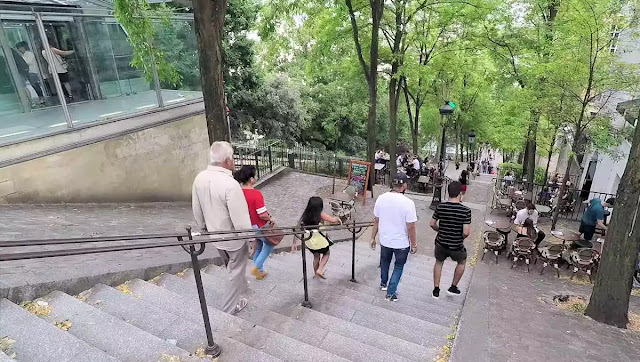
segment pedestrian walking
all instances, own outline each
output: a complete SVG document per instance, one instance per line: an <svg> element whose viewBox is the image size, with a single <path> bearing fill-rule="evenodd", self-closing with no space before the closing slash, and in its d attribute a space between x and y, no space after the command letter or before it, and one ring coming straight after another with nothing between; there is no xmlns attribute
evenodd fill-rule
<svg viewBox="0 0 640 362"><path fill-rule="evenodd" d="M232 177L232 171L234 167L232 146L227 142L219 141L212 144L210 150L210 163L206 170L200 172L194 180L192 192L192 207L198 229L209 232L252 229L246 201L241 188L237 181ZM246 240L228 240L212 243L218 250L229 274L229 280L221 308L225 312L235 314L247 306L247 299L240 296L247 290L247 282L245 278L249 249Z"/></svg>
<svg viewBox="0 0 640 362"><path fill-rule="evenodd" d="M432 294L433 298L438 298L440 294L440 282L442 267L445 259L450 258L457 263L454 274L453 282L447 293L454 295L462 294L457 286L464 272L467 257L467 253L464 244L464 239L468 237L470 233L471 215L471 210L467 207L461 204L461 184L455 180L448 185L448 189L449 201L439 204L434 213L430 224L431 228L438 232L436 237L434 255L435 253L436 262L434 266L434 288Z"/></svg>
<svg viewBox="0 0 640 362"><path fill-rule="evenodd" d="M414 202L404 195L409 179L405 174L399 173L394 177L392 190L381 195L377 198L374 208L374 220L370 247L375 250L376 244L376 237L379 233L380 250L380 260L381 278L380 289L386 292L386 300L393 301L398 301L397 290L409 252L414 255L417 250L416 232L415 225L417 218L416 210ZM390 279L389 272L391 261L395 255L395 265Z"/></svg>
<svg viewBox="0 0 640 362"><path fill-rule="evenodd" d="M304 241L308 250L311 251L314 257L313 265L315 273L314 278L325 279L324 271L330 256L330 247L333 243L319 225L322 223L342 224L341 219L327 214L323 212L324 204L322 198L313 195L309 200L300 221L301 226L307 226L306 230L311 233L310 239ZM292 245L292 252L296 252L296 238L294 237Z"/></svg>
<svg viewBox="0 0 640 362"><path fill-rule="evenodd" d="M235 173L234 177L241 185L244 196L247 203L252 228L260 230L266 224L273 221L265 205L263 196L260 191L253 187L257 179L255 166L249 165L244 165ZM256 279L261 280L268 274L264 269L264 263L273 250L274 246L267 242L264 237L259 237L252 241L250 250L253 264L250 272L254 275ZM259 230L258 235L263 234Z"/></svg>

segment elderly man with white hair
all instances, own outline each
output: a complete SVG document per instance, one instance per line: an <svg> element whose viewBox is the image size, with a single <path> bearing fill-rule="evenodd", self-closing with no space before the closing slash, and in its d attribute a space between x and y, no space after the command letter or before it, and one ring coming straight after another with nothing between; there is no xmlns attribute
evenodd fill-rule
<svg viewBox="0 0 640 362"><path fill-rule="evenodd" d="M206 170L200 172L194 180L192 192L192 207L198 229L211 232L233 230L248 230L252 228L246 200L240 186L232 175L233 165L233 147L227 142L215 142L211 145L210 154L210 164ZM228 313L235 314L247 306L247 299L240 296L248 289L245 275L249 254L247 240L233 240L212 243L218 249L229 274L229 281L221 309Z"/></svg>

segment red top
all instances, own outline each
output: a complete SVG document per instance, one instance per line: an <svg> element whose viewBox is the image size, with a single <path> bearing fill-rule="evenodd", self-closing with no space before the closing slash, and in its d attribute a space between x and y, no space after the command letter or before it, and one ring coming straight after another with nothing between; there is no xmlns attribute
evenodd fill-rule
<svg viewBox="0 0 640 362"><path fill-rule="evenodd" d="M248 189L242 188L248 207L250 218L251 224L260 227L264 226L268 221L260 219L259 215L265 214L267 213L267 209L264 203L263 197L260 191L256 189Z"/></svg>

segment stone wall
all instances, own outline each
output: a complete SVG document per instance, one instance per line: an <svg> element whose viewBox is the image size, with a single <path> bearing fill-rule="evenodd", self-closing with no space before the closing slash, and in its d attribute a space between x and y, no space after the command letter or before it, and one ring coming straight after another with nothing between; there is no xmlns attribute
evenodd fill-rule
<svg viewBox="0 0 640 362"><path fill-rule="evenodd" d="M208 140L205 118L203 114L193 116L75 148L0 168L0 203L60 203L166 201L190 200L191 186L195 175L207 166Z"/></svg>

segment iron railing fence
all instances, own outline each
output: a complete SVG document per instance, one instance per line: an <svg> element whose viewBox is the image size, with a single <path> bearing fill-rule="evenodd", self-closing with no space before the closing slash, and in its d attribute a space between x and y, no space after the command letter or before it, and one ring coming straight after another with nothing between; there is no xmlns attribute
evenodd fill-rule
<svg viewBox="0 0 640 362"><path fill-rule="evenodd" d="M525 198L530 198L533 204L549 206L554 211L559 204L559 192L561 185L557 184L550 184L544 185L518 181L511 181L498 178L495 179L494 187L497 192L508 197L508 190L509 186L515 187L515 190L523 191ZM610 198L615 198L616 194L595 191L576 189L578 188L567 188L565 196L565 203L559 213L559 217L565 219L578 221L582 219L584 212L589 206L589 200L596 198L605 201ZM528 192L531 195L527 196Z"/></svg>
<svg viewBox="0 0 640 362"><path fill-rule="evenodd" d="M234 240L248 240L255 239L257 235L257 230L232 230L213 232L193 232L189 226L184 233L148 234L111 236L88 238L79 238L0 241L0 262L33 259L123 251L173 247L179 246L190 255L202 313L207 341L206 353L214 358L220 356L222 349L214 342L201 275L200 262L198 258L205 250L206 244ZM312 234L309 230L318 229L321 225L305 226L274 227L282 236L291 235L301 240L302 245L301 249L304 298L301 304L306 307L312 308L308 293L306 255L305 241L309 239ZM355 250L357 234L362 232L364 228L371 226L373 222L358 222L354 220L347 225L331 226L322 226L323 230L347 230L351 231L352 253L352 266L351 281L356 283L355 274ZM60 246L54 250L6 252L2 253L4 247L13 251L17 248L34 246ZM81 248L73 246L85 243L98 243L99 246Z"/></svg>

